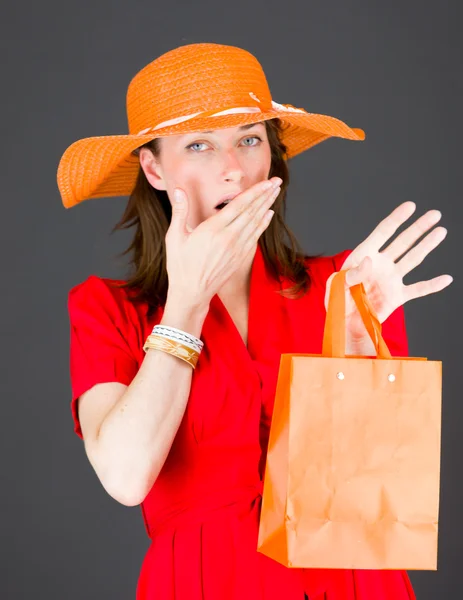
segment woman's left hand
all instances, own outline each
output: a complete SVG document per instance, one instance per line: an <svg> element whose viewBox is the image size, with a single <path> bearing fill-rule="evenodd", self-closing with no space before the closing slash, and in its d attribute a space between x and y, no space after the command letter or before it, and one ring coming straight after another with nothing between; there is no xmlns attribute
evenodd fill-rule
<svg viewBox="0 0 463 600"><path fill-rule="evenodd" d="M454 279L449 275L441 275L429 280L407 285L403 285L403 278L423 261L425 257L445 239L448 231L443 227L438 227L429 233L412 249L414 243L441 219L441 213L436 210L430 210L414 222L384 249L379 251L390 239L397 230L416 210L415 203L408 201L395 208L391 214L381 221L368 237L354 249L342 265L341 270L347 270L346 277L346 342L351 349L369 337L349 289L353 285L363 283L367 297L382 324L393 311L410 300L438 292L449 286ZM326 286L325 305L327 309L332 279L335 273L328 278Z"/></svg>

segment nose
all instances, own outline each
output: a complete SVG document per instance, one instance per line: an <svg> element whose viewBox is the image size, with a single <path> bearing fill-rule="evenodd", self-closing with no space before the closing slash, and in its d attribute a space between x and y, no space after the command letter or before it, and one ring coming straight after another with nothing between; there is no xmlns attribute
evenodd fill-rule
<svg viewBox="0 0 463 600"><path fill-rule="evenodd" d="M239 181L243 178L244 172L239 159L233 149L229 151L224 153L223 177L225 181Z"/></svg>

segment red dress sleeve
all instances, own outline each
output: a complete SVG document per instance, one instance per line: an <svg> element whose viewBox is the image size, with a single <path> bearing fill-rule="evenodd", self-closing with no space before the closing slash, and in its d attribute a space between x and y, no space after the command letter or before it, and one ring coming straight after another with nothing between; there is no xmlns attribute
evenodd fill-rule
<svg viewBox="0 0 463 600"><path fill-rule="evenodd" d="M408 342L406 330L404 306L399 306L382 324L382 334L392 356L397 357L405 357L409 356ZM339 271L347 257L351 254L352 250L348 249L334 256L333 261L335 271Z"/></svg>
<svg viewBox="0 0 463 600"><path fill-rule="evenodd" d="M83 282L71 289L68 296L68 310L70 322L70 371L72 395L71 408L75 432L82 440L83 438L77 412L77 398L96 384L107 382L119 382L129 386L138 369L138 363L130 349L124 331L127 321L124 315L122 295L119 290L112 290L106 281L93 275Z"/></svg>

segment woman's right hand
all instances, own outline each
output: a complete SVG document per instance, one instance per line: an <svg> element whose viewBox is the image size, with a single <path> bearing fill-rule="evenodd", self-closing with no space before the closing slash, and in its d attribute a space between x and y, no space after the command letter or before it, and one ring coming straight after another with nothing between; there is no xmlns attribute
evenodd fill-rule
<svg viewBox="0 0 463 600"><path fill-rule="evenodd" d="M274 212L269 210L280 192L281 178L275 177L258 183L239 194L219 212L201 223L190 233L187 228L188 208L188 199L186 193L177 187L175 191L183 201L173 203L171 223L165 237L166 247L169 294L173 294L194 305L203 306L209 304L212 298L243 263L270 222Z"/></svg>

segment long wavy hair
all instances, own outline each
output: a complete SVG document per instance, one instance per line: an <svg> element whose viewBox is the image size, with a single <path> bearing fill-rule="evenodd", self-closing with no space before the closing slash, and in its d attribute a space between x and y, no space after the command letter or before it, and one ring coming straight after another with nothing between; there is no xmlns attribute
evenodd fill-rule
<svg viewBox="0 0 463 600"><path fill-rule="evenodd" d="M130 263L133 273L127 280L115 285L130 289L132 301L146 302L148 306L148 316L165 304L168 290L168 276L166 266L166 254L165 237L171 221L172 213L171 204L166 192L152 188L140 166L135 185L120 221L114 226L112 232L135 227L135 233L129 246L120 256L131 255ZM275 212L270 224L260 237L258 242L261 248L265 262L273 276L277 278L281 275L288 278L294 283L293 287L277 291L282 295L290 297L299 297L307 292L311 283L309 274L304 264L304 260L311 257L305 255L301 246L285 222L286 208L286 195L289 182L289 172L286 159L286 148L281 140L282 124L278 118L265 121L271 152L271 166L268 178L279 176L282 180L281 191L272 208ZM160 153L159 139L155 139L142 147L148 147L157 158ZM289 241L289 246L284 242L285 234ZM140 148L133 152L139 154Z"/></svg>

